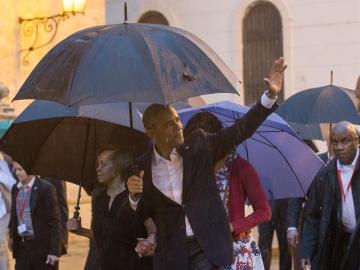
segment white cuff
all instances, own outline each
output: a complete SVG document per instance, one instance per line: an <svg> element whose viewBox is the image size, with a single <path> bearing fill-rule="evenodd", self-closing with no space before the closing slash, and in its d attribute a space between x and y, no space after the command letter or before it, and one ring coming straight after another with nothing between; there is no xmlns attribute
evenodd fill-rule
<svg viewBox="0 0 360 270"><path fill-rule="evenodd" d="M138 198L136 201L133 201L130 196L129 194L129 201L131 209L134 209L132 210L136 211L139 200Z"/></svg>
<svg viewBox="0 0 360 270"><path fill-rule="evenodd" d="M270 98L264 93L261 98L261 104L265 107L269 109L271 109L275 102L276 102L277 98L277 96L274 98Z"/></svg>
<svg viewBox="0 0 360 270"><path fill-rule="evenodd" d="M288 227L287 230L287 232L292 231L297 231L297 228L295 227Z"/></svg>

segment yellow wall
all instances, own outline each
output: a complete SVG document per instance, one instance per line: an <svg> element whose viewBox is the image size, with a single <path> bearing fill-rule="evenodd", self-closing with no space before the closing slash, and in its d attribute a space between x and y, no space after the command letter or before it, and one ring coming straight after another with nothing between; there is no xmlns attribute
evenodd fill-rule
<svg viewBox="0 0 360 270"><path fill-rule="evenodd" d="M88 0L86 4L84 15L80 14L73 16L66 20L60 22L57 34L54 40L48 45L32 52L27 58L29 64L24 66L23 62L24 52L20 54L20 50L31 45L31 38L25 37L21 30L18 21L18 17L24 18L49 16L62 13L62 0L0 0L0 19L0 81L10 88L10 96L6 101L10 102L26 78L42 57L56 44L71 34L85 28L105 23L105 0ZM18 114L22 111L28 102L17 101L12 104ZM46 39L47 35L40 32L40 42Z"/></svg>

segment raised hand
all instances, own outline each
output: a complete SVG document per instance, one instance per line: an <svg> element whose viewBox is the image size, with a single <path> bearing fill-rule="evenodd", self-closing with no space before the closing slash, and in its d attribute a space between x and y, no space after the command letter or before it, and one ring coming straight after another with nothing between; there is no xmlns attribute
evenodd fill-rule
<svg viewBox="0 0 360 270"><path fill-rule="evenodd" d="M279 92L280 92L282 88L283 78L283 74L287 66L283 57L278 58L280 59L275 60L275 61L272 66L269 73L269 77L263 79L266 81L270 96L273 97L277 96Z"/></svg>

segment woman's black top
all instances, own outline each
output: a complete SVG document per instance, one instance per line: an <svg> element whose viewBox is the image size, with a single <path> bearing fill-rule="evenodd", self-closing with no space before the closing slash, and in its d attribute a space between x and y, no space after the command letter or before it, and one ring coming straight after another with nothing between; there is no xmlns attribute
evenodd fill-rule
<svg viewBox="0 0 360 270"><path fill-rule="evenodd" d="M146 237L146 231L137 213L130 208L129 201L129 194L126 190L116 196L109 211L109 204L110 198L107 194L106 188L96 193L95 197L93 197L93 211L92 226L100 260L101 270L145 270L152 269L152 258L147 257L142 259L138 257L134 250L137 243L137 238Z"/></svg>

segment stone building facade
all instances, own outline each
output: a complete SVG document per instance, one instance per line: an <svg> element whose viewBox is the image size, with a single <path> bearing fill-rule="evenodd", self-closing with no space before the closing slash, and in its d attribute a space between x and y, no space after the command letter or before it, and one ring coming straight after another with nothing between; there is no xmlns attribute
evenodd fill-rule
<svg viewBox="0 0 360 270"><path fill-rule="evenodd" d="M10 89L9 98L3 100L9 104L21 85L41 58L55 45L63 39L75 32L85 28L105 23L105 4L104 0L87 0L84 14L70 15L69 18L60 22L58 28L55 38L51 43L39 49L33 51L25 58L27 51L21 51L31 46L35 35L26 36L19 22L19 17L25 18L44 17L62 13L62 0L0 0L1 7L0 12L0 62L0 82ZM17 114L22 111L29 101L18 101L12 104ZM38 42L37 45L47 41L49 34L45 33L42 28L39 28ZM28 63L24 64L25 60Z"/></svg>
<svg viewBox="0 0 360 270"><path fill-rule="evenodd" d="M128 1L130 22L136 22L150 12L158 12L173 26L183 28L197 35L210 45L222 58L238 76L242 82L240 102L252 103L257 93L251 93L262 87L262 77L265 70L272 57L282 54L289 65L286 73L284 94L285 98L301 90L330 83L330 71L334 69L334 83L354 90L360 71L360 1L356 0L227 0L132 0ZM122 21L122 6L125 0L106 0L106 23L117 23Z"/></svg>

